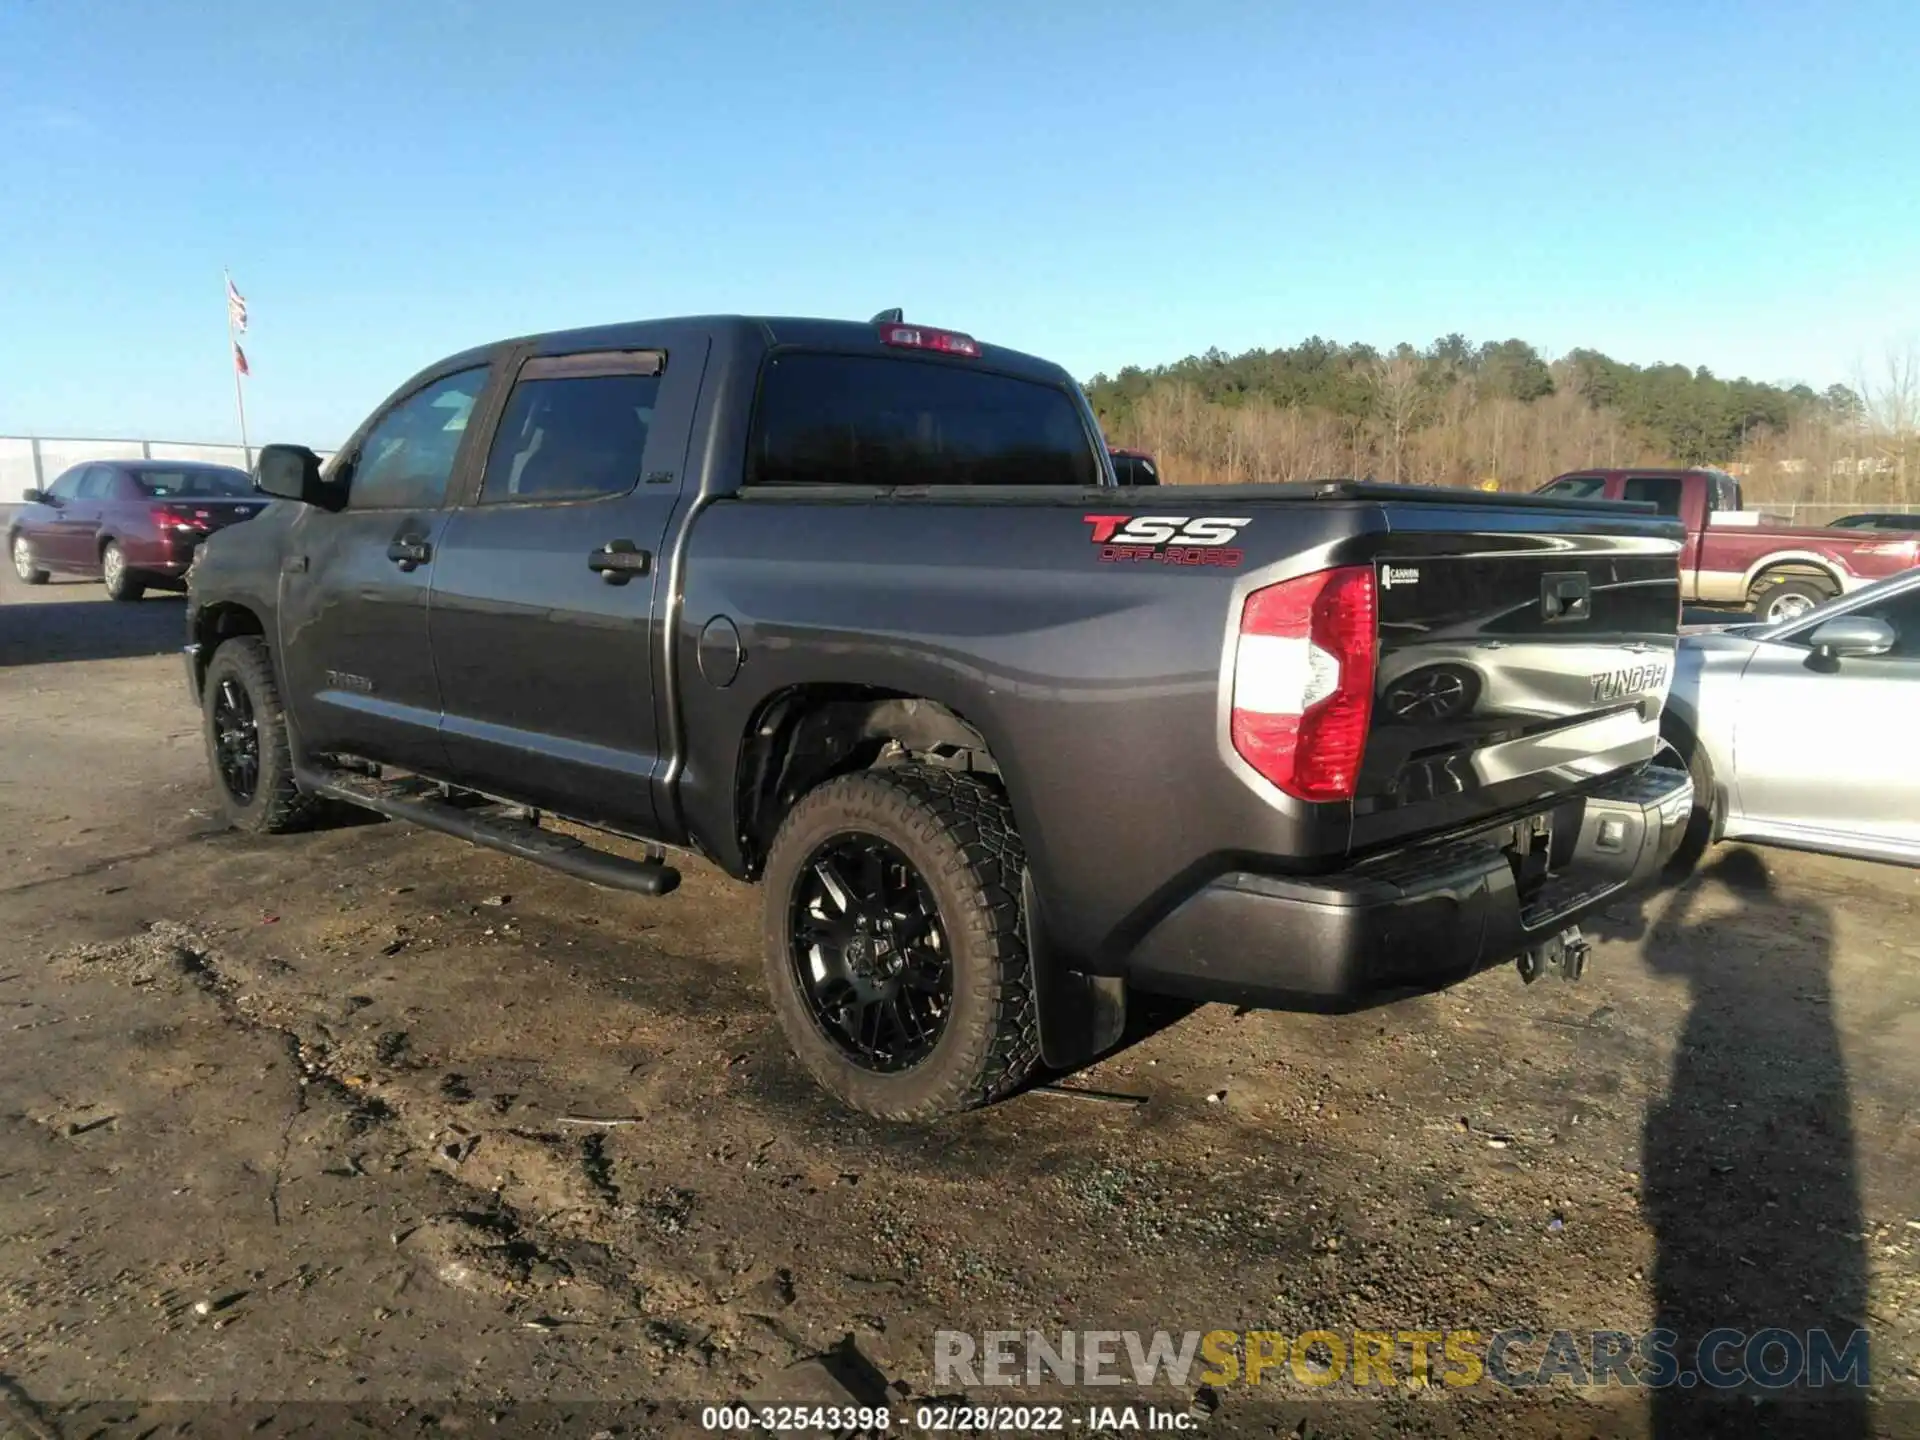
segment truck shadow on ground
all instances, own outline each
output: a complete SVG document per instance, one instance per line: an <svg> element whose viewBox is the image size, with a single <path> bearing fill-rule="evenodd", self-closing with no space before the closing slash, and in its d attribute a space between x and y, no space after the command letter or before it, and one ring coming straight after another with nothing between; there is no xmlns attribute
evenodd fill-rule
<svg viewBox="0 0 1920 1440"><path fill-rule="evenodd" d="M1647 963L1658 974L1686 980L1691 996L1665 1099L1649 1112L1644 1129L1642 1205L1654 1235L1655 1328L1673 1332L1681 1385L1654 1391L1652 1413L1655 1436L1807 1434L1839 1440L1871 1433L1865 1393L1851 1383L1720 1390L1704 1372L1690 1384L1685 1377L1699 1365L1802 1374L1799 1346L1822 1330L1839 1353L1865 1324L1869 1282L1848 1081L1831 1005L1832 918L1824 906L1777 896L1759 855L1735 848L1648 905L1646 914L1602 934L1643 943ZM1716 889L1732 892L1742 909L1735 917L1700 915ZM1716 1330L1741 1333L1712 1356L1701 1351ZM1748 1338L1769 1330L1788 1337L1768 1347Z"/></svg>
<svg viewBox="0 0 1920 1440"><path fill-rule="evenodd" d="M88 598L22 602L16 597L0 608L0 667L137 657L180 651L185 642L184 596L159 592L134 603L116 604L97 599L98 586Z"/></svg>

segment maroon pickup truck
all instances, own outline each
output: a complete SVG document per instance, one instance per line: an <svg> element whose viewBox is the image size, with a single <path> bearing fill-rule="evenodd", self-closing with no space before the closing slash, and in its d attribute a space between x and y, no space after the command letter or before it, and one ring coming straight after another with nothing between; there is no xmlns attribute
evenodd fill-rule
<svg viewBox="0 0 1920 1440"><path fill-rule="evenodd" d="M1920 563L1920 537L1781 525L1743 508L1739 482L1731 475L1712 469L1610 469L1572 472L1557 477L1537 493L1568 498L1652 502L1664 514L1681 518L1686 530L1681 579L1683 600L1694 604L1748 608L1768 623L1793 618L1830 598Z"/></svg>

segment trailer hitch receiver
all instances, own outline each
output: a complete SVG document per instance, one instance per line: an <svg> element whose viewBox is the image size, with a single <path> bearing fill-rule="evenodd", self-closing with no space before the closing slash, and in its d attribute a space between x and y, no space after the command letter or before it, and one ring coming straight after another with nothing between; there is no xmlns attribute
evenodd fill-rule
<svg viewBox="0 0 1920 1440"><path fill-rule="evenodd" d="M1569 981L1578 981L1582 976L1591 947L1577 927L1569 927L1521 953L1517 963L1522 982L1530 985L1544 973Z"/></svg>

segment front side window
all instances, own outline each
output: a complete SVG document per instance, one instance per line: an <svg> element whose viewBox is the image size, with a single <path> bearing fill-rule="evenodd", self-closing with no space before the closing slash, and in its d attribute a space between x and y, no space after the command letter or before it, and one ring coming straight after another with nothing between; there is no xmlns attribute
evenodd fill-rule
<svg viewBox="0 0 1920 1440"><path fill-rule="evenodd" d="M542 378L530 365L509 399L491 447L479 499L481 504L573 500L626 494L638 483L661 375L630 373Z"/></svg>
<svg viewBox="0 0 1920 1440"><path fill-rule="evenodd" d="M62 474L48 487L46 492L49 497L65 500L77 499L80 483L86 473L86 467L76 465Z"/></svg>
<svg viewBox="0 0 1920 1440"><path fill-rule="evenodd" d="M1886 657L1920 661L1920 588L1910 587L1900 593L1857 608L1850 613L1884 621L1894 630L1896 638L1893 647L1886 653ZM1795 638L1804 642L1809 638L1806 632Z"/></svg>
<svg viewBox="0 0 1920 1440"><path fill-rule="evenodd" d="M1605 476L1578 476L1552 481L1539 492L1543 495L1574 499L1587 499L1600 497L1605 487Z"/></svg>
<svg viewBox="0 0 1920 1440"><path fill-rule="evenodd" d="M243 498L252 494L251 479L239 470L184 468L179 470L161 470L143 469L134 472L134 480L143 495L156 498Z"/></svg>
<svg viewBox="0 0 1920 1440"><path fill-rule="evenodd" d="M348 509L424 509L437 507L444 497L466 427L487 379L487 367L482 366L448 375L401 401L381 418L361 443L349 480Z"/></svg>
<svg viewBox="0 0 1920 1440"><path fill-rule="evenodd" d="M747 481L760 485L854 485L861 486L1006 485L1090 486L1100 482L1096 456L1081 414L1063 387L949 364L873 356L791 353L774 357L763 374Z"/></svg>

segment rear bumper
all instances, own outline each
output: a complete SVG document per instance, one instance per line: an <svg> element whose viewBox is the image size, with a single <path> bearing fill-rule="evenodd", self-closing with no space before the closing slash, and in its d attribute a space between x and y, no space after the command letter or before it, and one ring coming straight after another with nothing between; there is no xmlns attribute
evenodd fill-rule
<svg viewBox="0 0 1920 1440"><path fill-rule="evenodd" d="M129 567L149 576L182 577L191 564L195 550L204 536L184 533L176 537L171 535L155 538L129 538L121 542Z"/></svg>
<svg viewBox="0 0 1920 1440"><path fill-rule="evenodd" d="M1332 875L1285 879L1237 871L1214 880L1181 904L1145 936L1130 956L1129 981L1138 988L1199 999L1298 1008L1355 1008L1445 986L1515 956L1656 877L1683 837L1692 807L1692 783L1683 771L1650 767L1612 780L1555 818L1576 834L1566 861L1524 900L1507 848L1514 827L1404 850Z"/></svg>

